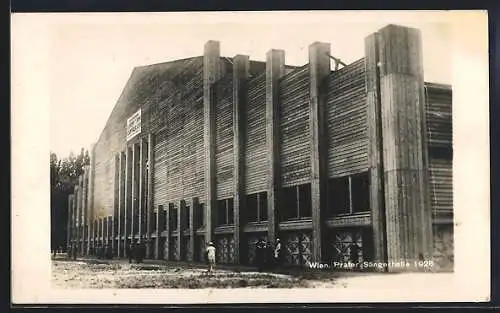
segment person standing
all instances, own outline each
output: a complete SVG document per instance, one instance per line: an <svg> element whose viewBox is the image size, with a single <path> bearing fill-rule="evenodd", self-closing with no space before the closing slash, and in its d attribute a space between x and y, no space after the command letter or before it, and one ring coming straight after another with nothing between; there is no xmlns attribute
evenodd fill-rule
<svg viewBox="0 0 500 313"><path fill-rule="evenodd" d="M281 264L281 243L279 238L276 239L276 244L274 250L274 264L278 266L282 265Z"/></svg>
<svg viewBox="0 0 500 313"><path fill-rule="evenodd" d="M214 246L213 242L209 242L208 246L206 250L207 259L208 263L208 272L210 273L214 271L215 271L215 265L216 253L216 249Z"/></svg>

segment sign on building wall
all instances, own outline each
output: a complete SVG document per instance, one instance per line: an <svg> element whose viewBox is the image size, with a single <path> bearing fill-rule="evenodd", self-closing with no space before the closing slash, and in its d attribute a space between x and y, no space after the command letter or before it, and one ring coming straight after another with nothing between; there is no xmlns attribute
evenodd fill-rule
<svg viewBox="0 0 500 313"><path fill-rule="evenodd" d="M127 119L127 138L126 136L127 141L131 139L137 135L140 134L141 130L141 109L140 109L135 113L131 116L131 117Z"/></svg>

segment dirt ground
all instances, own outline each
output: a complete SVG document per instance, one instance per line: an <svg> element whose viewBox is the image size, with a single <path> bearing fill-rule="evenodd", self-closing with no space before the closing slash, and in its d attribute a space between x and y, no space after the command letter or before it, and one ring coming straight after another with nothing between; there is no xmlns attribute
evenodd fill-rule
<svg viewBox="0 0 500 313"><path fill-rule="evenodd" d="M75 261L56 258L52 263L52 283L55 288L74 289L101 288L176 288L185 289L214 288L343 288L351 287L358 288L373 288L382 281L386 282L390 281L397 286L411 275L414 282L429 283L429 279L439 282L446 273L433 274L425 273L395 274L340 272L312 270L288 270L282 273L258 272L251 268L231 267L219 267L214 274L208 274L206 268L201 264L193 264L174 262L155 262L147 261L141 264L131 264L123 260L103 260L81 259Z"/></svg>

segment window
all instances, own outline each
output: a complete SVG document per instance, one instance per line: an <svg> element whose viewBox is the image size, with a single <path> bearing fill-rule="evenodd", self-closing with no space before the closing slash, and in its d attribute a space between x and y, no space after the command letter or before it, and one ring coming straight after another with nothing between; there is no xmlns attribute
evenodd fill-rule
<svg viewBox="0 0 500 313"><path fill-rule="evenodd" d="M429 145L428 150L429 159L430 158L440 159L447 160L452 160L453 158L453 149L451 146L445 147L433 146Z"/></svg>
<svg viewBox="0 0 500 313"><path fill-rule="evenodd" d="M246 195L246 218L247 222L259 222L267 220L267 192L261 192L261 193Z"/></svg>
<svg viewBox="0 0 500 313"><path fill-rule="evenodd" d="M225 200L220 200L219 202L218 200L217 213L217 224L220 225L225 225L227 220L226 221L227 201Z"/></svg>
<svg viewBox="0 0 500 313"><path fill-rule="evenodd" d="M185 206L183 210L184 210L183 215L183 222L184 220L183 228L185 229L189 229L190 227L190 208L189 206Z"/></svg>
<svg viewBox="0 0 500 313"><path fill-rule="evenodd" d="M352 208L352 213L366 212L370 210L370 202L369 179L368 172L352 176L351 179Z"/></svg>
<svg viewBox="0 0 500 313"><path fill-rule="evenodd" d="M204 220L205 218L205 205L206 204L202 203L198 205L198 210L195 210L194 214L195 222L195 227L200 227L205 226Z"/></svg>
<svg viewBox="0 0 500 313"><path fill-rule="evenodd" d="M227 211L227 224L232 225L234 224L234 201L231 197L229 200L228 198Z"/></svg>
<svg viewBox="0 0 500 313"><path fill-rule="evenodd" d="M288 187L284 189L282 194L283 198L283 206L281 209L283 220L287 220L296 217L297 205L297 194L296 187Z"/></svg>
<svg viewBox="0 0 500 313"><path fill-rule="evenodd" d="M155 232L156 232L157 228L157 224L158 212L154 212L152 218L153 216L152 221L152 231Z"/></svg>
<svg viewBox="0 0 500 313"><path fill-rule="evenodd" d="M302 218L303 217L311 217L312 215L311 202L311 188L310 184L304 184L306 185L302 185L298 186L298 190L299 208L298 217Z"/></svg>
<svg viewBox="0 0 500 313"><path fill-rule="evenodd" d="M177 208L175 208L173 204L170 204L170 214L169 218L170 222L170 226L169 224L171 230L177 230L178 228L178 212Z"/></svg>
<svg viewBox="0 0 500 313"><path fill-rule="evenodd" d="M229 199L219 200L217 204L217 225L230 225L234 224L234 203L232 198Z"/></svg>
<svg viewBox="0 0 500 313"><path fill-rule="evenodd" d="M268 219L267 210L267 192L262 192L258 194L258 201L259 205L258 207L259 217L259 221L267 221Z"/></svg>
<svg viewBox="0 0 500 313"><path fill-rule="evenodd" d="M158 208L158 210L156 216L157 219L161 219L158 222L159 227L160 227L159 231L163 231L166 230L167 224L166 216L165 212L166 213L164 208L163 205L159 205Z"/></svg>
<svg viewBox="0 0 500 313"><path fill-rule="evenodd" d="M329 207L329 216L366 212L370 210L370 190L369 173L367 172L338 178L330 179L328 187Z"/></svg>
<svg viewBox="0 0 500 313"><path fill-rule="evenodd" d="M350 214L350 206L349 183L349 177L345 177L330 179L328 187L329 191L328 193L329 201L330 212L329 212L331 216L342 214Z"/></svg>
<svg viewBox="0 0 500 313"><path fill-rule="evenodd" d="M283 199L282 218L284 220L303 218L307 218L312 216L311 197L311 188L310 184L305 184L297 186L289 187L283 189Z"/></svg>
<svg viewBox="0 0 500 313"><path fill-rule="evenodd" d="M246 216L247 222L258 222L258 207L257 194L251 194L246 196L246 209L245 207L246 212Z"/></svg>

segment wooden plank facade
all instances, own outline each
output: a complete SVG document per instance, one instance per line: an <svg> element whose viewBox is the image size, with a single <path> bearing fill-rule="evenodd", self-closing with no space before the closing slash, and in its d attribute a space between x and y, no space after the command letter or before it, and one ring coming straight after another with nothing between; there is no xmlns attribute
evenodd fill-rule
<svg viewBox="0 0 500 313"><path fill-rule="evenodd" d="M286 264L302 266L314 261L386 262L397 261L417 262L434 258L442 269L452 267L453 245L452 127L452 92L450 86L423 82L420 32L415 29L390 25L365 39L365 57L333 72L330 67L329 44L316 42L309 47L309 63L299 67L285 66L285 51L269 50L266 62L250 61L247 56L221 57L219 43L211 41L206 44L204 56L135 68L91 153L91 162L69 202L68 240L72 244L77 244L81 253L92 253L97 245L110 245L116 257L124 257L131 240L145 241L149 258L173 260L202 261L205 244L209 241L215 242L219 263L254 263L256 240L282 240ZM131 133L131 116L141 116L135 134ZM401 270L388 265L387 271Z"/></svg>

